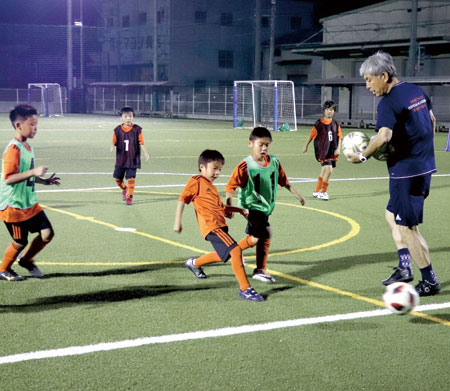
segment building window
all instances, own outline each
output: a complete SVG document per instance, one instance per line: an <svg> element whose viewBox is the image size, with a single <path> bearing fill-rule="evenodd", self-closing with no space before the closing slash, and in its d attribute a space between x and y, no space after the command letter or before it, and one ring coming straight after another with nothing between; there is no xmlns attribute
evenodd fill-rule
<svg viewBox="0 0 450 391"><path fill-rule="evenodd" d="M276 57L280 57L281 55L281 49L276 47L275 49L274 47L274 56Z"/></svg>
<svg viewBox="0 0 450 391"><path fill-rule="evenodd" d="M232 26L232 25L233 20L232 13L221 13L221 17L220 24L222 26Z"/></svg>
<svg viewBox="0 0 450 391"><path fill-rule="evenodd" d="M108 17L110 18L107 18L107 27L114 27L114 19L112 17Z"/></svg>
<svg viewBox="0 0 450 391"><path fill-rule="evenodd" d="M206 86L206 80L195 80L194 83L194 87L197 88L205 88Z"/></svg>
<svg viewBox="0 0 450 391"><path fill-rule="evenodd" d="M161 24L164 21L165 17L165 11L164 9L157 11L157 24Z"/></svg>
<svg viewBox="0 0 450 391"><path fill-rule="evenodd" d="M153 38L150 34L149 36L146 36L146 48L153 48Z"/></svg>
<svg viewBox="0 0 450 391"><path fill-rule="evenodd" d="M147 13L143 12L141 13L139 13L138 18L138 23L139 25L143 25L147 24Z"/></svg>
<svg viewBox="0 0 450 391"><path fill-rule="evenodd" d="M195 23L200 24L205 24L206 22L206 11L195 11Z"/></svg>
<svg viewBox="0 0 450 391"><path fill-rule="evenodd" d="M265 16L264 15L261 19L261 27L264 28L268 28L269 26L269 18Z"/></svg>
<svg viewBox="0 0 450 391"><path fill-rule="evenodd" d="M130 16L128 15L122 17L122 27L129 27L130 25Z"/></svg>
<svg viewBox="0 0 450 391"><path fill-rule="evenodd" d="M291 30L296 31L297 31L301 30L302 26L302 19L300 16L290 17L290 26Z"/></svg>
<svg viewBox="0 0 450 391"><path fill-rule="evenodd" d="M218 59L218 64L219 68L233 68L234 64L234 54L232 50L219 50Z"/></svg>

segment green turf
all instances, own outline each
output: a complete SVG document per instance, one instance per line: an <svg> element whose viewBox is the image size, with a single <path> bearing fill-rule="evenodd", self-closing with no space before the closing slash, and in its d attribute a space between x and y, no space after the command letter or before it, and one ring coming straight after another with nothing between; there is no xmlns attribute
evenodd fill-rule
<svg viewBox="0 0 450 391"><path fill-rule="evenodd" d="M45 165L61 175L63 192L46 192L57 188L38 187L40 203L49 207L46 212L56 231L54 241L35 259L49 278L15 283L0 281L0 357L29 352L184 333L380 309L383 288L380 283L396 264L396 252L383 216L388 197L386 164L371 160L357 167L341 159L331 178L329 202L316 200L311 196L320 167L313 157L313 148L305 155L301 151L311 128L303 126L300 131L275 133L271 151L279 157L295 188L308 199L304 209L288 191L279 189L276 210L270 220L274 233L268 265L278 280L270 285L252 280L252 285L268 299L263 303L249 303L238 298L238 286L229 265L204 268L210 278L200 281L182 266L185 259L212 250L198 231L192 206L185 207L182 235L172 232L177 198L190 175L197 173L197 157L204 148L219 149L227 160L217 186L220 192L236 164L248 154L248 130L233 130L229 122L138 118L151 159L143 165L136 178L137 189L133 206L125 206L112 177L115 156L108 151L117 117L73 115L58 119L41 119L34 145L37 165ZM425 390L448 390L450 309L441 309L423 313L434 318L394 315L307 325L230 336L165 343L65 357L41 359L1 365L0 390ZM422 299L422 304L445 303L449 301L449 176L434 176L425 209L425 224L420 228L431 249L432 262L444 289L440 295ZM450 174L450 153L442 152L448 134L436 134L438 174ZM4 148L14 133L5 115L0 117L0 150ZM231 235L238 241L244 236L245 221L239 215L229 221ZM0 231L1 252L11 240L4 227ZM253 268L254 250L245 252L248 275ZM134 232L115 232L114 227L136 228ZM414 267L418 281L421 273Z"/></svg>

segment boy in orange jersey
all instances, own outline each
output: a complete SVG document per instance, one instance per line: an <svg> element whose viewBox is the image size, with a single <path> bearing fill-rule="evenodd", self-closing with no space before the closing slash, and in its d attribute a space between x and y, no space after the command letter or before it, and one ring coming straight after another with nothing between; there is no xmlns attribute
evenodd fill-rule
<svg viewBox="0 0 450 391"><path fill-rule="evenodd" d="M248 211L238 208L226 207L223 203L213 181L217 179L224 164L225 160L221 153L215 150L205 150L199 156L198 163L201 174L193 176L187 183L178 201L174 226L173 230L180 234L182 230L181 220L185 205L192 202L195 210L199 227L202 234L213 245L215 252L204 255L196 259L190 258L186 261L185 266L198 278L207 278L206 274L202 271L202 266L219 262L225 262L231 257L232 268L240 286L239 297L251 301L259 302L266 300L254 290L250 285L246 275L243 263L241 245L247 248L255 245L256 239L249 235L238 244L228 233L225 216L233 212L238 212L246 217Z"/></svg>
<svg viewBox="0 0 450 391"><path fill-rule="evenodd" d="M2 174L0 180L0 220L3 220L13 240L5 252L0 267L0 280L13 281L21 281L25 279L13 271L11 266L19 258L19 265L27 269L32 277L43 278L43 274L35 264L33 258L54 238L54 231L44 211L37 201L35 190L35 183L50 185L59 185L59 178L54 174L46 179L40 177L47 172L47 167L42 166L34 167L34 152L32 146L26 141L35 137L37 131L38 117L36 109L29 105L18 105L11 111L9 116L15 131L15 137L10 142L4 151L2 163ZM20 254L28 243L28 235L30 233L39 232L25 253Z"/></svg>
<svg viewBox="0 0 450 391"><path fill-rule="evenodd" d="M117 184L122 190L123 200L128 205L132 205L135 185L136 170L141 168L140 148L144 151L146 161L149 161L149 155L144 145L143 133L141 127L133 123L134 115L134 110L127 106L122 108L120 112L122 123L114 129L112 144L110 151L113 152L116 146L116 162L113 176ZM126 186L123 180L125 175L128 186Z"/></svg>
<svg viewBox="0 0 450 391"><path fill-rule="evenodd" d="M239 207L249 209L248 222L246 233L258 238L256 246L256 266L252 278L264 282L275 282L274 278L268 274L266 268L272 234L269 222L269 217L274 210L277 191L277 184L289 190L304 206L305 200L290 184L285 172L278 158L268 153L272 138L270 131L264 127L255 127L250 134L248 145L252 150L252 154L239 163L234 170L225 188L227 205L231 207L233 193L239 187ZM247 248L240 246L243 251Z"/></svg>
<svg viewBox="0 0 450 391"><path fill-rule="evenodd" d="M322 167L313 196L319 199L326 200L330 200L327 191L329 184L329 180L338 160L341 148L342 136L341 127L333 117L335 113L335 103L330 100L323 104L324 117L316 121L309 137L304 147L303 153L307 152L309 143L314 139L315 157L320 162Z"/></svg>

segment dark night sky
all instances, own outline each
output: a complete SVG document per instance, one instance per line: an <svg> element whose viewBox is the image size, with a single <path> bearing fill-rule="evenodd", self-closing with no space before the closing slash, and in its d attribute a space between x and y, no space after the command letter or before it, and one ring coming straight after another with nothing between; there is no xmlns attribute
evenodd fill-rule
<svg viewBox="0 0 450 391"><path fill-rule="evenodd" d="M67 14L67 0L0 0L0 23L19 24L46 24L61 25L66 24ZM317 14L318 19L338 13L380 2L384 0L348 0L344 1L336 0L319 0L315 1L318 5ZM83 0L84 20L84 25L95 25L99 14L95 0ZM72 0L73 16L75 20L79 18L79 0Z"/></svg>

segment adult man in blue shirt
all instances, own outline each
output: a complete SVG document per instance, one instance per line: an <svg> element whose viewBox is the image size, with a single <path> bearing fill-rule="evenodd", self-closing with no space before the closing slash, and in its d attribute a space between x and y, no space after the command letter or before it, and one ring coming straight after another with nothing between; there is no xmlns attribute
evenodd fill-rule
<svg viewBox="0 0 450 391"><path fill-rule="evenodd" d="M360 73L366 81L366 88L375 95L383 97L378 106L378 117L376 127L377 134L364 152L359 154L350 154L348 158L352 163L363 163L379 148L389 142L393 148L387 159L390 198L386 210L385 217L392 231L392 235L397 248L399 261L398 266L390 277L382 281L385 286L395 282L410 282L414 278L410 263L411 257L419 267L423 278L415 287L420 296L428 296L438 294L441 288L431 265L428 245L418 230L418 225L423 222L423 211L424 201L429 193L432 173L436 171L434 152L434 132L435 122L430 99L419 87L399 80L392 57L386 53L379 51L367 59L360 67Z"/></svg>

